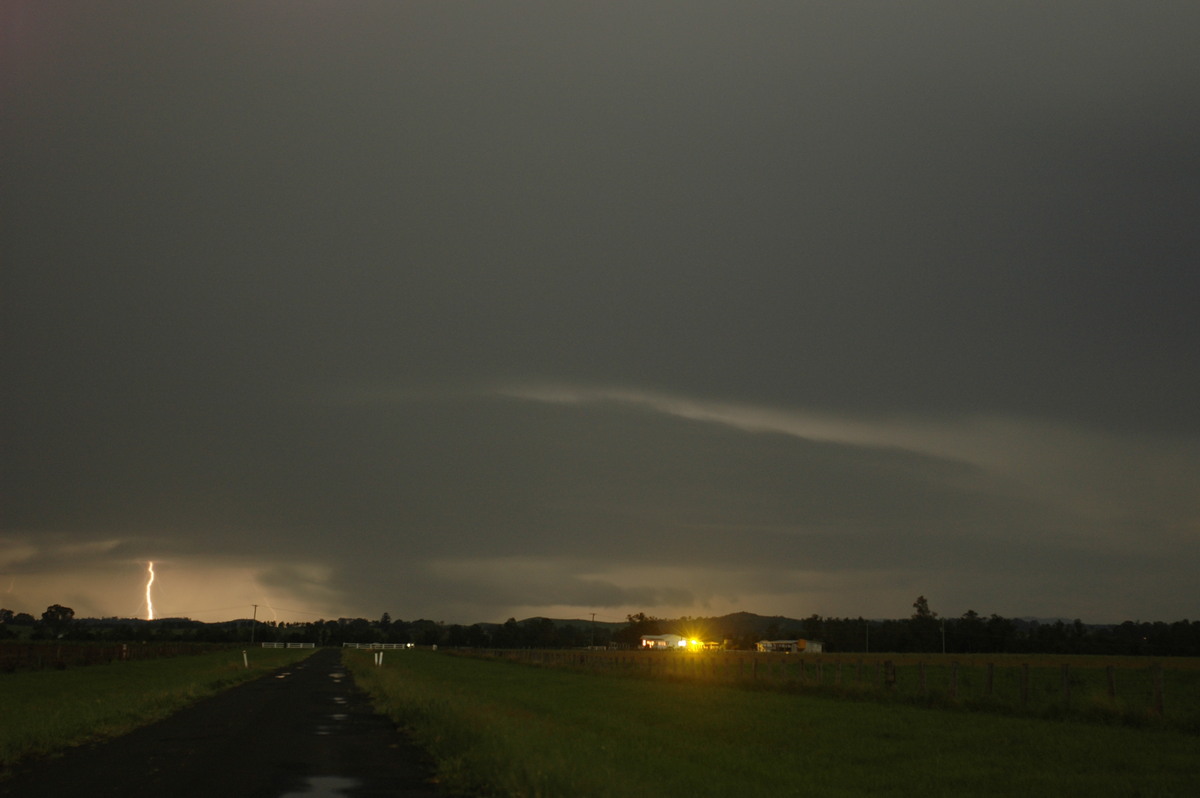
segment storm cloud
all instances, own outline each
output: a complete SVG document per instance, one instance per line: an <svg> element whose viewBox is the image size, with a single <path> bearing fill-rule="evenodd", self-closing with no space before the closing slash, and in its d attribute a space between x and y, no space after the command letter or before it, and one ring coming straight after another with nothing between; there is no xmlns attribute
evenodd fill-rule
<svg viewBox="0 0 1200 798"><path fill-rule="evenodd" d="M672 3L252 2L177 5L148 2L7 4L0 14L3 421L0 604L21 612L67 602L81 615L139 614L146 561L157 561L157 613L217 619L270 603L284 620L360 615L470 622L543 615L621 620L626 613L905 616L919 593L939 612L1173 620L1196 615L1190 576L1200 570L1200 313L1200 147L1199 10L1191 3Z"/></svg>

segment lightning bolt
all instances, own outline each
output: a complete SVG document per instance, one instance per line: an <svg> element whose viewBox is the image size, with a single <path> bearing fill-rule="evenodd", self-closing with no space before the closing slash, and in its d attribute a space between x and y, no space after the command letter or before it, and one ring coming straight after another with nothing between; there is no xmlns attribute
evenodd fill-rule
<svg viewBox="0 0 1200 798"><path fill-rule="evenodd" d="M151 588L155 578L154 565L153 561L148 561L148 579L145 590L146 594L147 613L148 615L147 620L154 620L154 611L151 593Z"/></svg>

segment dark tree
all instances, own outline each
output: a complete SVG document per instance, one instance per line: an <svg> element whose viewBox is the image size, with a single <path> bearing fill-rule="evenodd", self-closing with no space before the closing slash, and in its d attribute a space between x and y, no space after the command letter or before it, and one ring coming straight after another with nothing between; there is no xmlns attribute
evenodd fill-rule
<svg viewBox="0 0 1200 798"><path fill-rule="evenodd" d="M1017 635L1016 625L1013 621L993 613L989 618L985 625L987 640L987 650L991 652L1004 653L1014 651Z"/></svg>
<svg viewBox="0 0 1200 798"><path fill-rule="evenodd" d="M467 627L457 624L452 624L446 628L446 634L444 640L444 645L451 647L458 648L469 646L469 635Z"/></svg>
<svg viewBox="0 0 1200 798"><path fill-rule="evenodd" d="M520 627L514 618L510 617L505 623L495 630L492 636L492 645L496 648L519 648L522 644L522 639Z"/></svg>
<svg viewBox="0 0 1200 798"><path fill-rule="evenodd" d="M826 625L825 620L818 614L814 614L803 620L804 630L804 637L811 640L815 640L827 642Z"/></svg>
<svg viewBox="0 0 1200 798"><path fill-rule="evenodd" d="M614 633L611 638L616 642L628 646L635 647L640 644L640 639L644 635L662 634L663 620L651 616L647 616L643 611L636 614L626 615L629 625Z"/></svg>
<svg viewBox="0 0 1200 798"><path fill-rule="evenodd" d="M921 594L912 605L915 610L909 621L910 645L911 650L922 651L931 651L938 650L938 632L937 613L931 611L926 598Z"/></svg>
<svg viewBox="0 0 1200 798"><path fill-rule="evenodd" d="M490 642L488 635L481 624L476 623L469 627L467 631L467 645L473 647L483 648L488 646Z"/></svg>
<svg viewBox="0 0 1200 798"><path fill-rule="evenodd" d="M558 646L558 637L557 630L552 620L545 618L531 618L521 624L521 631L522 641L525 646L531 648L553 648Z"/></svg>
<svg viewBox="0 0 1200 798"><path fill-rule="evenodd" d="M975 610L968 610L959 621L957 625L958 636L957 647L967 652L978 652L984 649L986 645L987 631L984 622Z"/></svg>
<svg viewBox="0 0 1200 798"><path fill-rule="evenodd" d="M65 628L74 618L75 613L73 609L57 604L48 607L46 611L42 614L42 622L51 627L57 629Z"/></svg>

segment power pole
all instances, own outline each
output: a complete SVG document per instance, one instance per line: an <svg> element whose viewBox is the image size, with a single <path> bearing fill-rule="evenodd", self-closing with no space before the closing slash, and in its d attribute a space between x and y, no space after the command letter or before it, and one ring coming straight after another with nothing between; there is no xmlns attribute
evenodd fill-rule
<svg viewBox="0 0 1200 798"><path fill-rule="evenodd" d="M256 618L258 604L252 605L254 609L251 630L250 643L253 644L255 640Z"/></svg>

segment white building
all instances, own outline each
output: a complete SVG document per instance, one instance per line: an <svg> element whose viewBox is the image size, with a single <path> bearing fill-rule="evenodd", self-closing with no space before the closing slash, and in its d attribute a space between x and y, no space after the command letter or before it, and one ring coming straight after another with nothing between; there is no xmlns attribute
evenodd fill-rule
<svg viewBox="0 0 1200 798"><path fill-rule="evenodd" d="M664 650L681 648L686 646L687 641L684 637L674 634L664 634L660 635L643 635L641 638L641 649Z"/></svg>
<svg viewBox="0 0 1200 798"><path fill-rule="evenodd" d="M819 641L798 639L796 640L764 640L756 642L756 650L760 652L810 653L823 653L823 644Z"/></svg>

